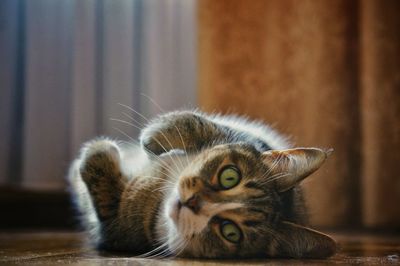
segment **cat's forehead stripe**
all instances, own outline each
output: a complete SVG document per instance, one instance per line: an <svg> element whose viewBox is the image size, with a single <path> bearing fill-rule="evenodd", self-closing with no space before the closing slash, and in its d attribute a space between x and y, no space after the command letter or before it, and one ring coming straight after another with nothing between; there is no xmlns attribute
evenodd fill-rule
<svg viewBox="0 0 400 266"><path fill-rule="evenodd" d="M242 223L246 226L249 227L255 227L260 225L263 224L264 220L260 219L261 220L246 220Z"/></svg>
<svg viewBox="0 0 400 266"><path fill-rule="evenodd" d="M223 154L216 157L211 158L207 161L206 161L202 170L201 171L201 176L205 177L209 177L213 175L215 175L214 174L220 165L223 161L225 157L225 155Z"/></svg>

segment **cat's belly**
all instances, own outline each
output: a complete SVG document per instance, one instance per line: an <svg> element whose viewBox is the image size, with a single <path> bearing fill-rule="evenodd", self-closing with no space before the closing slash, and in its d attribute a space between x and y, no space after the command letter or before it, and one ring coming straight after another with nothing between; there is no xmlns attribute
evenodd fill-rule
<svg viewBox="0 0 400 266"><path fill-rule="evenodd" d="M120 228L119 241L126 247L123 249L128 249L132 251L141 252L146 252L154 248L155 238L155 228L160 207L163 196L161 190L160 190L163 185L163 181L162 181L148 177L137 177L132 179L122 195L119 214L118 217Z"/></svg>

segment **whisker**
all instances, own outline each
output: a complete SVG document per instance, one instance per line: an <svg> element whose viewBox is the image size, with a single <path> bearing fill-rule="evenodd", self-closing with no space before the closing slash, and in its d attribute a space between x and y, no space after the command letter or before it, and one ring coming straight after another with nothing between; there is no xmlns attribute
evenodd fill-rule
<svg viewBox="0 0 400 266"><path fill-rule="evenodd" d="M190 164L189 161L188 157L188 153L185 145L184 142L182 135L178 127L175 125L175 127L177 130L181 140L185 153L188 166Z"/></svg>
<svg viewBox="0 0 400 266"><path fill-rule="evenodd" d="M151 258L155 252L157 254L158 251L168 246L168 243L166 242L164 243L150 251L143 254L141 254L135 257L140 258Z"/></svg>
<svg viewBox="0 0 400 266"><path fill-rule="evenodd" d="M133 126L137 127L136 126L129 122L123 120L110 118L112 120L128 124L129 125ZM114 127L114 129L118 130L121 133L128 137L128 138L134 142L136 142L136 140L135 140L127 134L121 130L117 128ZM171 158L171 160L174 164L177 169L179 169L179 166L174 162L174 158L167 152L166 154ZM156 138L153 139L166 151L165 147L160 143L159 142ZM178 175L178 173L177 172L172 170L172 168L168 168L176 175ZM156 154L155 156L157 156Z"/></svg>
<svg viewBox="0 0 400 266"><path fill-rule="evenodd" d="M134 122L138 124L143 127L145 125L140 124L140 122L139 122L132 117L134 116L131 116L128 114L124 112L121 113L130 119ZM167 141L170 146L171 149L175 149L174 148L172 144L166 135L160 130L157 132L160 132L163 136L166 141ZM180 162L183 169L184 167L180 160L178 159ZM163 147L164 151L167 152L165 148ZM159 145L163 146L162 145L159 142L158 141ZM175 127L177 128L176 125ZM186 153L186 150L185 151Z"/></svg>
<svg viewBox="0 0 400 266"><path fill-rule="evenodd" d="M174 163L177 168L178 170L179 168L179 167L175 161L169 153L169 150L166 149L157 138L154 137L153 139L158 143L165 152L171 159L172 163ZM123 120L114 118L110 118L110 120L123 123L134 127L139 129L140 131L141 129L141 128L134 124L130 122ZM160 132L168 142L170 142L169 141L164 134L160 131ZM182 164L181 162L181 167L184 168ZM172 148L172 144L170 144L171 146Z"/></svg>
<svg viewBox="0 0 400 266"><path fill-rule="evenodd" d="M160 157L156 155L150 151L147 152L147 153L153 160L154 158L154 162L164 167L168 170L175 175L177 175L177 173L169 166L159 158ZM138 148L140 144L130 136L119 128L113 127L114 130L116 130L127 137L128 138L134 143L136 143L136 144ZM169 174L162 171L158 169L155 170L162 172L165 176L169 176ZM131 143L126 141L120 141L125 143L133 146L135 145Z"/></svg>
<svg viewBox="0 0 400 266"><path fill-rule="evenodd" d="M141 93L142 96L146 98L162 112L165 113L165 110L153 99L149 96L143 93ZM189 166L189 160L187 155L188 153L185 145L183 139L182 135L179 129L176 125L173 126L176 128L181 140L186 156L187 163Z"/></svg>
<svg viewBox="0 0 400 266"><path fill-rule="evenodd" d="M139 126L144 127L145 125L136 120L134 117L124 112L122 112L123 115L130 119L134 122L138 124Z"/></svg>
<svg viewBox="0 0 400 266"><path fill-rule="evenodd" d="M121 103L118 103L119 105L124 107L128 109L138 115L148 123L151 121L143 115L141 113L126 105Z"/></svg>

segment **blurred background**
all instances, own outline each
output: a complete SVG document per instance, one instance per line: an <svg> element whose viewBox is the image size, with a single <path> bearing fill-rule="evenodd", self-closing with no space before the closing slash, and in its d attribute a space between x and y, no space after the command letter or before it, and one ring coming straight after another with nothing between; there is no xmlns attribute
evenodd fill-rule
<svg viewBox="0 0 400 266"><path fill-rule="evenodd" d="M77 154L81 143L101 134L121 139L136 138L139 129L125 122L133 123L139 127L155 114L174 109L198 107L204 111L241 114L270 123L297 146L333 147L336 152L318 172L304 182L313 224L318 227L333 228L400 230L400 1L392 0L306 0L302 1L288 0L200 0L0 0L0 195L1 227L66 227L75 225L69 201L65 176L69 163Z"/></svg>

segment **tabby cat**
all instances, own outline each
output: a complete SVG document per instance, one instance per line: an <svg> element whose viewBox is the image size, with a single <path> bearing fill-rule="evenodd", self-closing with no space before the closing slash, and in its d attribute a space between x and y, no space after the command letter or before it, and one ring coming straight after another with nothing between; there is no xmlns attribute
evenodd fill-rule
<svg viewBox="0 0 400 266"><path fill-rule="evenodd" d="M336 250L336 242L326 235L306 227L307 217L299 182L318 169L327 157L329 151L313 148L299 148L289 149L285 140L265 125L238 117L209 115L195 111L175 111L155 118L141 132L140 145L128 145L106 138L96 139L85 144L78 159L72 164L69 175L75 200L82 215L83 221L93 243L99 248L108 250L125 251L146 256L173 256L199 258L261 258L266 257L323 258L331 256Z"/></svg>

